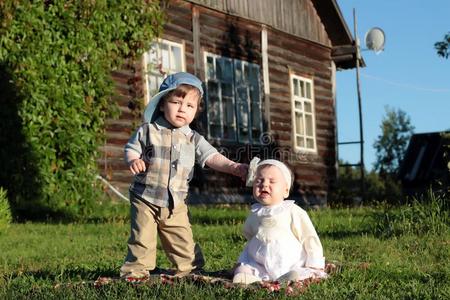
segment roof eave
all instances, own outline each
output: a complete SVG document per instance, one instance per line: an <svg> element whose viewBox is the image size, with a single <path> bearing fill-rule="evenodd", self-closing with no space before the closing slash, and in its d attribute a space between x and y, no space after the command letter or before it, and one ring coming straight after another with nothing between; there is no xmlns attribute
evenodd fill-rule
<svg viewBox="0 0 450 300"><path fill-rule="evenodd" d="M336 0L311 0L320 17L332 44L332 58L338 69L347 69L356 68L356 60L355 41L347 25ZM364 61L361 57L359 66L364 67L365 65Z"/></svg>

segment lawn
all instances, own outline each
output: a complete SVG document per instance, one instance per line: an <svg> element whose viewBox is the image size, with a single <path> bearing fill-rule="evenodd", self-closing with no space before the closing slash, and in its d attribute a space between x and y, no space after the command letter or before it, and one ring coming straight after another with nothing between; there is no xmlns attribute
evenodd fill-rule
<svg viewBox="0 0 450 300"><path fill-rule="evenodd" d="M328 279L308 287L300 297L304 299L450 299L450 230L447 205L418 204L394 208L380 207L376 208L328 209L308 211L322 241L327 261L337 264L337 271ZM261 289L226 288L220 285L201 285L183 280L171 285L166 284L138 285L125 282L119 282L95 288L92 282L100 276L116 276L125 254L129 226L124 206L116 218L72 224L52 223L31 223L13 224L5 231L0 233L0 299L205 299L277 299L290 298L283 291L274 293ZM241 228L247 213L247 207L239 206L222 207L194 206L191 209L195 239L202 246L207 263L205 269L211 271L231 268L243 247L245 241L241 234ZM170 264L160 250L157 258L159 267L170 268Z"/></svg>

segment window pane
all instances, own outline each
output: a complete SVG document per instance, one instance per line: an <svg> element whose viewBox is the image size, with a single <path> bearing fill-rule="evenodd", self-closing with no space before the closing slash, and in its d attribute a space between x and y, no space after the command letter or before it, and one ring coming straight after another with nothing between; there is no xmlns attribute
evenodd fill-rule
<svg viewBox="0 0 450 300"><path fill-rule="evenodd" d="M209 97L208 109L209 123L212 124L219 124L221 123L220 116L220 99L216 97Z"/></svg>
<svg viewBox="0 0 450 300"><path fill-rule="evenodd" d="M259 91L251 87L250 92L250 98L252 114L252 123L254 128L259 128L261 124L261 111L260 102Z"/></svg>
<svg viewBox="0 0 450 300"><path fill-rule="evenodd" d="M223 63L221 59L219 58L217 58L216 61L216 76L217 80L222 80L223 74L222 76L223 70L222 72L223 67Z"/></svg>
<svg viewBox="0 0 450 300"><path fill-rule="evenodd" d="M223 98L223 102L224 106L223 108L224 114L224 138L228 139L232 139L235 140L236 138L235 125L235 113L234 102L232 98Z"/></svg>
<svg viewBox="0 0 450 300"><path fill-rule="evenodd" d="M234 106L233 102L231 98L223 98L223 108L224 116L223 120L225 121L226 125L234 125L235 116L234 111Z"/></svg>
<svg viewBox="0 0 450 300"><path fill-rule="evenodd" d="M312 115L308 114L305 115L306 125L306 135L309 136L313 136L313 122Z"/></svg>
<svg viewBox="0 0 450 300"><path fill-rule="evenodd" d="M219 137L221 137L221 126L219 125L210 124L209 128L210 132L210 135L213 137L221 138Z"/></svg>
<svg viewBox="0 0 450 300"><path fill-rule="evenodd" d="M176 46L171 46L172 54L172 60L171 58L172 64L171 68L174 72L178 72L182 71L182 61L181 48Z"/></svg>
<svg viewBox="0 0 450 300"><path fill-rule="evenodd" d="M169 52L168 46L164 44L160 44L161 56L161 58L162 68L166 70L169 69L170 69L170 65Z"/></svg>
<svg viewBox="0 0 450 300"><path fill-rule="evenodd" d="M258 65L254 64L249 64L249 72L250 94L251 111L252 137L252 141L259 141L261 133L262 127L262 118L261 103L260 86L259 84L260 80L260 69Z"/></svg>
<svg viewBox="0 0 450 300"><path fill-rule="evenodd" d="M294 94L295 96L299 96L299 85L298 80L294 78L293 83L294 90Z"/></svg>
<svg viewBox="0 0 450 300"><path fill-rule="evenodd" d="M207 59L207 67L206 65L207 71L207 78L210 79L215 79L214 61L214 58L210 56L208 56Z"/></svg>
<svg viewBox="0 0 450 300"><path fill-rule="evenodd" d="M239 88L238 91L237 99L238 105L238 115L240 116L239 121L239 126L249 127L248 126L248 103L247 89L243 88Z"/></svg>
<svg viewBox="0 0 450 300"><path fill-rule="evenodd" d="M295 126L296 134L304 135L304 127L303 122L304 124L303 115L304 114L297 112L295 112L295 117L296 115L295 122Z"/></svg>
<svg viewBox="0 0 450 300"><path fill-rule="evenodd" d="M228 83L232 83L233 81L233 65L231 59L220 59L222 69L221 80Z"/></svg>
<svg viewBox="0 0 450 300"><path fill-rule="evenodd" d="M301 97L305 97L305 83L304 81L300 81L300 90L301 94L300 92Z"/></svg>
<svg viewBox="0 0 450 300"><path fill-rule="evenodd" d="M239 127L238 125L239 131L239 138L241 142L248 142L248 109L246 104L241 103L238 107L239 123Z"/></svg>
<svg viewBox="0 0 450 300"><path fill-rule="evenodd" d="M147 68L149 72L153 69L156 68L157 68L158 61L157 56L157 44L152 44L149 51L147 53Z"/></svg>
<svg viewBox="0 0 450 300"><path fill-rule="evenodd" d="M306 98L311 99L311 86L310 82L306 82Z"/></svg>
<svg viewBox="0 0 450 300"><path fill-rule="evenodd" d="M243 76L243 81L247 83L248 82L250 81L250 77L249 66L248 64L243 64L243 71L244 69Z"/></svg>
<svg viewBox="0 0 450 300"><path fill-rule="evenodd" d="M295 109L297 109L301 111L303 110L302 107L302 102L298 101L295 101Z"/></svg>
<svg viewBox="0 0 450 300"><path fill-rule="evenodd" d="M164 79L165 78L161 76L157 76L159 77L156 77L157 81L156 87L157 85L157 90L159 90L159 88L162 83Z"/></svg>
<svg viewBox="0 0 450 300"><path fill-rule="evenodd" d="M233 95L233 87L231 83L223 83L221 84L221 88L222 96L225 97L232 97Z"/></svg>
<svg viewBox="0 0 450 300"><path fill-rule="evenodd" d="M248 98L248 93L247 88L239 88L237 91L237 101L238 117L239 139L242 142L248 142L249 127L249 123Z"/></svg>
<svg viewBox="0 0 450 300"><path fill-rule="evenodd" d="M312 112L312 106L311 102L304 101L306 102L304 102L305 112Z"/></svg>
<svg viewBox="0 0 450 300"><path fill-rule="evenodd" d="M236 60L234 61L235 73L235 79L236 83L240 84L243 80L242 68L242 64L241 61Z"/></svg>
<svg viewBox="0 0 450 300"><path fill-rule="evenodd" d="M307 142L306 147L309 149L314 149L314 140L310 138L306 138L306 144Z"/></svg>
<svg viewBox="0 0 450 300"><path fill-rule="evenodd" d="M158 80L156 76L150 76L152 75L148 76L149 90L150 95L152 96L152 95L157 93L159 88L157 84L158 84Z"/></svg>
<svg viewBox="0 0 450 300"><path fill-rule="evenodd" d="M211 124L219 124L221 123L220 114L220 99L218 93L218 85L216 82L208 81L208 101L207 106L209 122Z"/></svg>
<svg viewBox="0 0 450 300"><path fill-rule="evenodd" d="M305 147L304 138L300 136L297 136L296 139L296 143L298 147L302 147L303 148Z"/></svg>
<svg viewBox="0 0 450 300"><path fill-rule="evenodd" d="M254 64L250 64L249 67L249 79L251 84L254 85L258 85L259 87L259 66Z"/></svg>

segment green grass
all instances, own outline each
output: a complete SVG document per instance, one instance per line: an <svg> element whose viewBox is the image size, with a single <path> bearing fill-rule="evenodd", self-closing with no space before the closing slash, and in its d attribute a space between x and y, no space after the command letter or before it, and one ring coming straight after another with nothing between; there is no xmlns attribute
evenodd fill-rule
<svg viewBox="0 0 450 300"><path fill-rule="evenodd" d="M450 226L448 220L448 208L442 199L434 199L431 204L418 202L402 207L357 208L349 209L326 209L309 212L321 239L327 260L338 264L338 272L325 281L310 286L300 298L307 299L450 299ZM126 215L127 208L123 207L120 213L123 217L99 219L93 218L96 222L72 224L28 223L20 224L14 223L0 233L0 299L204 299L282 299L286 297L283 293L272 293L262 290L255 291L237 288L227 289L217 285L200 285L182 281L173 286L161 284L137 286L123 282L96 288L89 282L101 276L117 276L126 251L129 226ZM197 206L191 208L194 236L202 248L207 262L205 269L211 271L231 268L245 243L240 231L249 208L240 206L220 207ZM157 259L159 267L170 268L169 264L160 248Z"/></svg>

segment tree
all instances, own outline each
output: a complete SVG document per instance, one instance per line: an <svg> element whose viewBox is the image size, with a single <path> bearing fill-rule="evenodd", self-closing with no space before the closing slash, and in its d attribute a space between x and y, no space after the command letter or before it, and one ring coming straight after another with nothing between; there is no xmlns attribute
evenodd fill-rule
<svg viewBox="0 0 450 300"><path fill-rule="evenodd" d="M450 32L449 32L445 35L444 40L435 43L434 46L437 51L437 54L442 57L447 59L450 55Z"/></svg>
<svg viewBox="0 0 450 300"><path fill-rule="evenodd" d="M376 150L376 161L374 165L375 170L379 172L381 176L386 175L396 175L398 171L409 141L415 127L411 125L410 117L403 111L399 109L397 110L387 107L385 108L386 112L386 116L383 118L381 126L382 133L375 142L374 146Z"/></svg>
<svg viewBox="0 0 450 300"><path fill-rule="evenodd" d="M413 133L414 128L411 124L409 116L403 111L399 109L397 110L387 107L385 108L387 115L383 118L381 126L382 133L378 137L374 144L376 151L376 161L373 168L378 172L378 176L384 188L383 194L384 194L383 198L390 203L400 203L402 200L401 185L397 175L409 141Z"/></svg>

